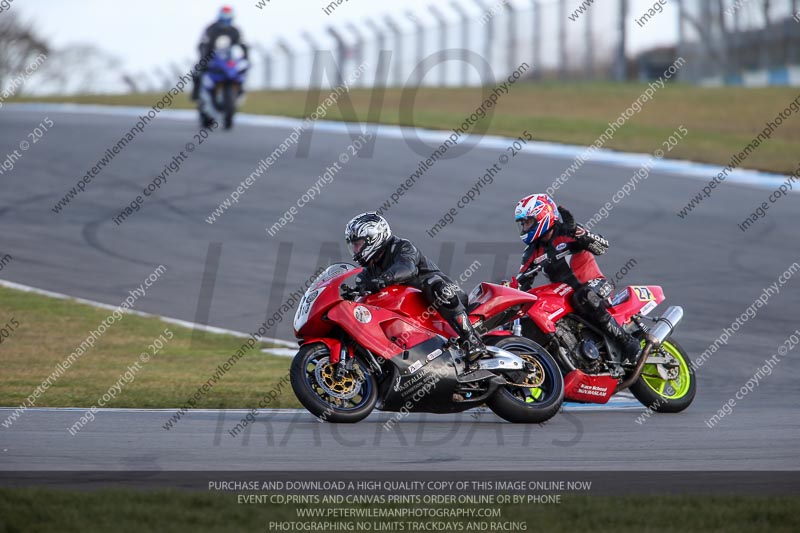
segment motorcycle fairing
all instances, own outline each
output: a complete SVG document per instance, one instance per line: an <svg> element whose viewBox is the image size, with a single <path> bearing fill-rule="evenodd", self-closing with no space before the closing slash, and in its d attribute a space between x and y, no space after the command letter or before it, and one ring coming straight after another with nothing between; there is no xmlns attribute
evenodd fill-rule
<svg viewBox="0 0 800 533"><path fill-rule="evenodd" d="M571 299L574 290L566 284L558 284L554 283L535 288L530 291L536 295L539 301L529 309L528 315L543 333L555 333L555 323L568 314L575 312ZM665 299L663 289L659 286L630 286L613 297L608 311L621 325L630 321L631 317L639 313L644 314L648 313Z"/></svg>
<svg viewBox="0 0 800 533"><path fill-rule="evenodd" d="M532 305L527 314L540 330L546 333L552 333L556 331L555 323L566 315L575 312L571 302L571 297L574 291L570 286L564 283L555 283L535 288L531 290L538 297L538 301Z"/></svg>
<svg viewBox="0 0 800 533"><path fill-rule="evenodd" d="M370 351L377 357L389 359L401 353L404 349L387 337L382 323L396 320L400 318L392 311L362 303L347 301L340 301L338 305L333 306L327 313L327 318L341 327L352 337L358 339L360 344ZM430 338L436 336L432 333L428 332L406 321L406 323L402 325L396 323L388 325L392 331L398 331L410 332L416 338L425 337Z"/></svg>
<svg viewBox="0 0 800 533"><path fill-rule="evenodd" d="M364 301L369 304L381 307L387 310L393 311L407 318L421 327L431 328L449 338L456 335L455 331L427 301L421 291L412 287L399 285L395 285L386 288L377 293L367 296Z"/></svg>
<svg viewBox="0 0 800 533"><path fill-rule="evenodd" d="M437 337L411 348L401 356L392 358L384 365L384 369L389 371L389 375L379 388L380 409L384 411L414 411L438 413L457 412L473 406L457 404L452 401L452 396L458 384L451 352L445 349L445 340Z"/></svg>
<svg viewBox="0 0 800 533"><path fill-rule="evenodd" d="M619 302L609 308L610 314L621 324L628 322L634 315L640 313L645 315L666 299L661 286L630 286L626 288L624 297L618 299L618 294L612 301L612 305L615 301Z"/></svg>

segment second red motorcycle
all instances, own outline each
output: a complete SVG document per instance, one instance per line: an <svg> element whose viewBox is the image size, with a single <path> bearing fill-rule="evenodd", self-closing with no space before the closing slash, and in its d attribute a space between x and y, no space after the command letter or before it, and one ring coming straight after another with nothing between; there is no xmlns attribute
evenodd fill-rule
<svg viewBox="0 0 800 533"><path fill-rule="evenodd" d="M630 361L622 359L618 345L574 311L571 301L573 289L565 283L554 283L532 288L527 292L538 300L529 307L524 318L515 320L513 327L508 328L508 334L522 335L548 349L558 361L564 375L565 385L565 399L578 402L604 404L616 393L629 388L632 393L642 404L657 412L680 412L692 403L696 393L696 380L691 362L686 352L671 335L684 315L680 306L669 306L660 317L652 318L648 316L665 298L661 286L629 286L613 295L608 303L610 315L630 333L641 340L642 350L637 359ZM536 267L518 277L518 283L539 272L542 267Z"/></svg>

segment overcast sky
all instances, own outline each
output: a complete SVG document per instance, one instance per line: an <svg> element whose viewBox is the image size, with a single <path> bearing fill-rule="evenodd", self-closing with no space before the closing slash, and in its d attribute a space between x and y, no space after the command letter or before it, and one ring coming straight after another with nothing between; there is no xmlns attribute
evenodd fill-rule
<svg viewBox="0 0 800 533"><path fill-rule="evenodd" d="M207 0L16 0L11 8L36 25L55 47L78 43L91 43L119 58L123 70L135 72L171 62L188 60L194 57L197 42L202 29L215 18L217 10L223 2ZM455 21L458 17L449 2L426 0L381 1L377 0L348 0L328 16L321 9L332 0L269 0L263 10L256 7L257 0L232 0L227 3L235 7L236 21L248 42L272 47L277 38L284 37L300 46L305 46L299 36L305 29L327 47L329 42L324 30L329 24L362 23L368 18L392 14L411 30L412 26L407 14L409 10L422 14L421 20L429 21L428 5L435 4ZM628 23L631 51L674 42L676 34L676 15L673 0L669 1L663 12L644 28L638 28L633 19L654 4L651 0L631 0L630 14ZM461 0L460 4L479 19L482 11L475 2ZM611 14L602 12L604 0L599 0L591 8L599 22ZM510 0L521 9L528 9L531 2L524 0ZM598 32L600 37L614 34L611 27ZM488 8L503 0L482 0ZM569 0L570 7L579 4L581 0Z"/></svg>

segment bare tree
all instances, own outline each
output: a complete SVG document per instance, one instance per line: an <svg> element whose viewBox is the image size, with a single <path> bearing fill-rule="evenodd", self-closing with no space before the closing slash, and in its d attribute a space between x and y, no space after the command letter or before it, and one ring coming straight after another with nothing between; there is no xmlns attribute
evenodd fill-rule
<svg viewBox="0 0 800 533"><path fill-rule="evenodd" d="M703 51L707 61L715 61L724 65L723 69L727 71L728 44L724 40L729 33L724 15L723 0L717 0L716 9L718 13L717 22L720 27L720 33L722 37L720 40L714 38L714 17L712 11L713 7L711 1L702 2L699 15L692 14L687 8L682 11L683 21L687 22L695 31L703 46Z"/></svg>
<svg viewBox="0 0 800 533"><path fill-rule="evenodd" d="M772 64L771 60L779 56L777 44L779 36L776 32L775 24L771 12L774 4L773 0L762 0L758 3L753 2L744 7L729 0L707 0L699 4L699 12L692 13L687 9L682 9L682 19L681 24L686 23L693 28L698 38L706 62L718 64L722 74L731 74L740 71L742 67L742 55L755 52L757 61L761 68L769 68ZM740 23L741 11L745 8L749 8L758 13L756 27L750 26L744 29ZM797 0L791 0L792 9L797 5ZM789 53L784 53L784 60Z"/></svg>
<svg viewBox="0 0 800 533"><path fill-rule="evenodd" d="M120 79L117 70L119 66L118 59L93 45L85 44L75 44L52 52L51 60L43 73L46 81L60 93L85 93L95 91L105 83L112 83Z"/></svg>
<svg viewBox="0 0 800 533"><path fill-rule="evenodd" d="M9 78L23 72L42 54L49 55L51 50L47 42L36 33L32 25L22 22L14 11L4 14L0 19L0 88L5 87Z"/></svg>
<svg viewBox="0 0 800 533"><path fill-rule="evenodd" d="M73 45L58 49L54 49L39 35L31 24L23 22L15 12L4 13L0 21L0 88L6 87L11 79L35 67L38 85L47 85L48 89L61 93L93 91L105 76L113 76L118 64L118 60L92 45ZM18 87L15 87L15 94L19 93Z"/></svg>
<svg viewBox="0 0 800 533"><path fill-rule="evenodd" d="M123 73L121 77L122 82L125 84L128 93L139 93L140 91L139 86L135 77L128 73Z"/></svg>
<svg viewBox="0 0 800 533"><path fill-rule="evenodd" d="M770 47L770 41L772 37L771 29L772 23L770 15L771 0L762 0L761 7L762 5L762 9L764 24L764 30L761 34L760 45L761 60L762 66L766 67L770 66Z"/></svg>

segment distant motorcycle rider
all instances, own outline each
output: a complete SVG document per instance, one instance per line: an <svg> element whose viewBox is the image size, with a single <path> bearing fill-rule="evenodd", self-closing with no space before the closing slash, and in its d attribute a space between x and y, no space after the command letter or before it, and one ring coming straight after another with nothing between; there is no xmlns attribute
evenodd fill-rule
<svg viewBox="0 0 800 533"><path fill-rule="evenodd" d="M366 212L353 218L345 227L345 240L353 257L364 269L356 278L356 288L368 293L378 292L387 286L399 284L411 286L422 291L426 299L454 329L459 335L459 344L466 353L465 370L471 370L472 364L486 354L486 348L473 328L465 308L468 296L444 274L409 241L392 235L388 222L375 212Z"/></svg>
<svg viewBox="0 0 800 533"><path fill-rule="evenodd" d="M233 25L234 13L232 6L223 6L219 12L217 21L208 26L202 35L200 43L198 47L200 55L200 61L194 72L193 79L192 101L197 101L199 97L201 84L201 78L206 69L209 54L213 51L217 38L224 36L228 36L232 45L240 45L246 59L248 55L248 48L242 41L240 30Z"/></svg>
<svg viewBox="0 0 800 533"><path fill-rule="evenodd" d="M601 236L590 232L575 222L573 215L562 206L557 206L548 194L534 194L520 199L515 209L515 220L519 226L521 240L528 245L523 255L519 275L524 274L538 265L551 282L567 284L574 289L573 304L579 313L616 341L622 349L623 359L634 360L639 351L640 343L622 328L607 310L607 299L613 290L613 285L603 276L594 257L604 254L609 246L608 241ZM527 292L532 286L535 275L526 278L517 288ZM512 282L513 287L516 283L516 277Z"/></svg>

